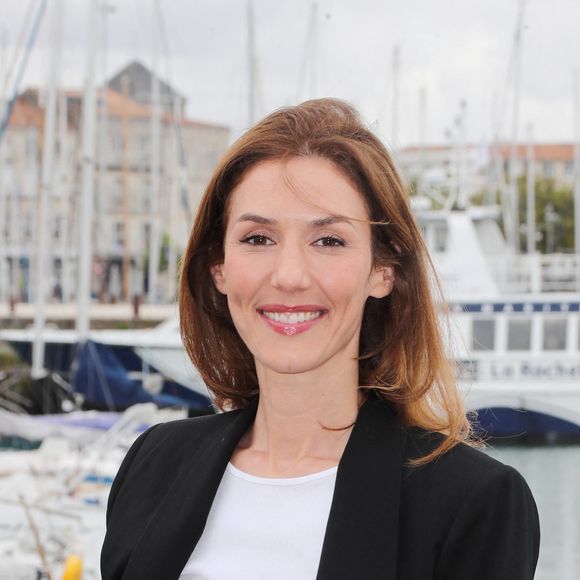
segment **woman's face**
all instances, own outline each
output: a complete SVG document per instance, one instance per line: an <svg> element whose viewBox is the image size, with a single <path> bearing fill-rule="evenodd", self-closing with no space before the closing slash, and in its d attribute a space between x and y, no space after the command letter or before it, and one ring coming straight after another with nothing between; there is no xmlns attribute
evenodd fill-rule
<svg viewBox="0 0 580 580"><path fill-rule="evenodd" d="M257 367L280 373L304 373L316 370L335 370L359 364L353 359L358 355L360 330L365 303L369 295L380 299L388 294L392 286L393 269L373 266L369 216L362 196L336 166L328 160L315 157L300 157L285 161L267 161L252 167L231 194L224 244L224 262L211 269L218 291L226 295L232 319L241 337L255 358Z"/></svg>

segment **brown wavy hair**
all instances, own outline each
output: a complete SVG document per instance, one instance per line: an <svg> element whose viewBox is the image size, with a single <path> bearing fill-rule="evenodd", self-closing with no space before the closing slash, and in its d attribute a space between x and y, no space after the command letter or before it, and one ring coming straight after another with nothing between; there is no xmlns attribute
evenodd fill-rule
<svg viewBox="0 0 580 580"><path fill-rule="evenodd" d="M223 262L223 247L230 194L251 167L263 161L312 156L327 159L335 164L363 195L368 207L375 264L394 266L395 277L392 292L383 299L369 298L365 306L361 330L359 360L359 385L372 391L395 407L404 424L446 434L437 450L419 461L428 461L444 453L460 441L470 441L471 430L455 380L453 367L446 354L440 322L443 302L435 273L420 231L412 214L404 187L390 155L379 139L364 125L355 109L343 101L327 98L307 102L275 111L248 131L231 146L216 168L203 196L181 265L179 300L181 334L186 351L221 408L242 408L257 396L259 388L253 357L235 329L225 297L215 288L210 271L213 265Z"/></svg>

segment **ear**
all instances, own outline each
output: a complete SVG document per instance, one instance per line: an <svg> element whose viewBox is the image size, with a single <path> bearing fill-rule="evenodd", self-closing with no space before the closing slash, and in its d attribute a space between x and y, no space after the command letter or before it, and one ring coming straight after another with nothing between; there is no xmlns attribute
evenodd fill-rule
<svg viewBox="0 0 580 580"><path fill-rule="evenodd" d="M225 278L223 274L223 263L213 265L210 269L210 271L214 284L219 292L227 296Z"/></svg>
<svg viewBox="0 0 580 580"><path fill-rule="evenodd" d="M385 297L391 293L394 285L395 277L394 268L391 266L377 266L372 271L370 279L370 287L369 296L380 299Z"/></svg>

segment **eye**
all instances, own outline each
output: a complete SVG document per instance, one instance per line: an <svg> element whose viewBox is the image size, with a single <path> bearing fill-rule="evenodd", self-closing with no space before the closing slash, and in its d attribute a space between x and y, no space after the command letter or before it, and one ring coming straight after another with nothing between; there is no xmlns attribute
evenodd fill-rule
<svg viewBox="0 0 580 580"><path fill-rule="evenodd" d="M321 247L344 247L345 245L344 241L336 237L332 236L325 236L316 241L314 245Z"/></svg>
<svg viewBox="0 0 580 580"><path fill-rule="evenodd" d="M271 245L274 243L269 238L263 235L251 235L241 240L241 243L258 246L259 245Z"/></svg>

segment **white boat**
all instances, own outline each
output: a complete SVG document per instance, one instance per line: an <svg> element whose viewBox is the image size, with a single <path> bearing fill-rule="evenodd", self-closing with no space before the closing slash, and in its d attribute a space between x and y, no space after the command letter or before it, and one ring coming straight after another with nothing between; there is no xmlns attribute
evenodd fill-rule
<svg viewBox="0 0 580 580"><path fill-rule="evenodd" d="M468 210L453 212L417 211L436 268L441 278L450 313L452 337L452 354L457 362L461 386L469 410L494 409L491 413L479 413L483 429L495 435L513 435L524 432L531 436L580 435L580 294L577 290L580 256L559 254L547 255L515 255L506 244L497 222L499 209L476 207Z"/></svg>

